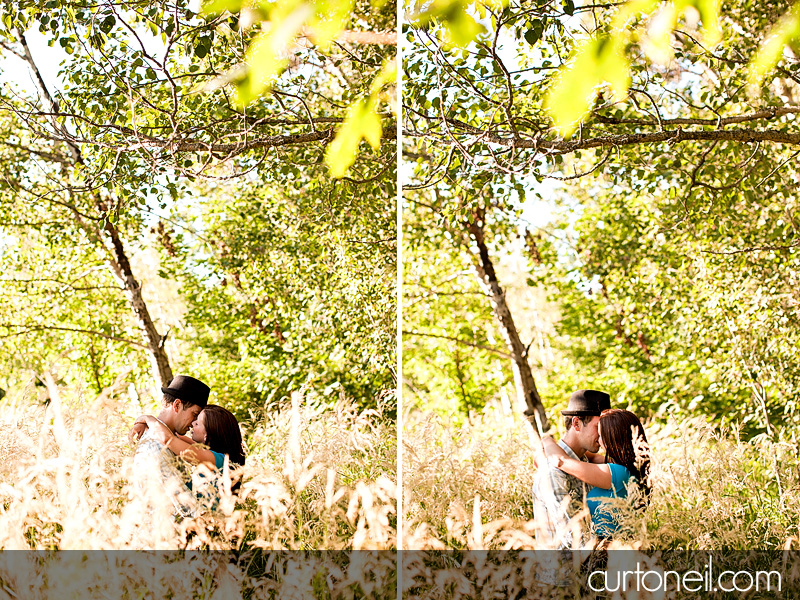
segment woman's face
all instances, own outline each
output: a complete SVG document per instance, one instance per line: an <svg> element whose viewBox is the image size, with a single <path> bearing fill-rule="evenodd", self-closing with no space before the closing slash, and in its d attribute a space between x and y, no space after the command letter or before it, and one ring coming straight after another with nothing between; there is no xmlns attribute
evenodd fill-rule
<svg viewBox="0 0 800 600"><path fill-rule="evenodd" d="M599 443L604 452L606 449L603 438L602 431L602 419L601 421L598 425ZM202 412L201 415L202 417Z"/></svg>
<svg viewBox="0 0 800 600"><path fill-rule="evenodd" d="M200 412L197 418L192 424L192 440L198 443L206 443L207 434L205 426L205 416L204 412Z"/></svg>

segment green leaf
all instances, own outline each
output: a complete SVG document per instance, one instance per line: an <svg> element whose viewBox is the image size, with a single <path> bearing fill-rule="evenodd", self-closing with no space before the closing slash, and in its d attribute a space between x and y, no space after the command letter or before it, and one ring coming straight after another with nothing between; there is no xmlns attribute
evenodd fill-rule
<svg viewBox="0 0 800 600"><path fill-rule="evenodd" d="M616 99L620 100L625 97L630 83L630 65L624 54L623 40L619 36L599 38L585 42L576 50L574 59L561 73L558 80L546 97L546 107L564 136L569 136L576 128L579 121L590 108L590 104L597 89L603 83L609 84Z"/></svg>
<svg viewBox="0 0 800 600"><path fill-rule="evenodd" d="M204 2L201 8L201 14L208 16L216 15L226 11L233 13L240 12L243 3L242 0L211 0L207 2Z"/></svg>
<svg viewBox="0 0 800 600"><path fill-rule="evenodd" d="M800 35L800 4L796 4L772 31L760 48L756 56L751 63L748 70L748 83L752 86L760 85L767 73L775 67L783 54L783 50L787 43Z"/></svg>
<svg viewBox="0 0 800 600"><path fill-rule="evenodd" d="M452 46L464 47L471 43L485 29L474 18L465 11L459 2L453 2L454 10L448 15L447 24L447 29Z"/></svg>
<svg viewBox="0 0 800 600"><path fill-rule="evenodd" d="M103 33L108 34L113 28L116 23L114 15L108 15L104 20L100 22L99 28Z"/></svg>
<svg viewBox="0 0 800 600"><path fill-rule="evenodd" d="M467 6L472 6L479 13L485 8L479 3L470 5L462 0L435 0L412 19L416 27L425 27L433 20L443 25L448 46L465 47L475 40L478 35L486 30L467 10ZM497 6L503 6L506 2L496 2Z"/></svg>
<svg viewBox="0 0 800 600"><path fill-rule="evenodd" d="M211 47L211 42L210 38L206 37L200 37L195 45L194 52L195 56L201 59L206 57Z"/></svg>
<svg viewBox="0 0 800 600"><path fill-rule="evenodd" d="M395 59L385 60L381 70L372 82L370 86L370 94L377 94L381 88L387 85L395 85L397 78L397 63Z"/></svg>
<svg viewBox="0 0 800 600"><path fill-rule="evenodd" d="M314 42L325 51L330 44L346 26L353 10L354 0L315 0L315 14L308 20L308 26L313 36Z"/></svg>
<svg viewBox="0 0 800 600"><path fill-rule="evenodd" d="M524 35L525 39L530 45L534 45L541 39L544 29L544 25L542 21L537 19L533 21L531 29L527 30Z"/></svg>
<svg viewBox="0 0 800 600"><path fill-rule="evenodd" d="M692 0L687 3L693 6L699 11L703 29L703 38L705 43L708 47L712 47L719 43L722 39L722 31L719 19L721 0Z"/></svg>
<svg viewBox="0 0 800 600"><path fill-rule="evenodd" d="M282 54L296 38L299 32L306 22L312 15L312 7L307 4L302 4L290 14L273 25L269 30L258 35L248 48L246 55L246 60L248 67L247 77L237 86L236 104L241 107L250 103L272 84L274 80L285 68L288 63L287 59L283 58Z"/></svg>
<svg viewBox="0 0 800 600"><path fill-rule="evenodd" d="M338 178L343 177L348 168L354 163L361 140L364 139L375 149L379 148L382 131L380 120L375 111L377 102L371 97L365 100L361 100L352 105L344 122L334 139L328 147L325 154L325 161L331 170L333 176Z"/></svg>

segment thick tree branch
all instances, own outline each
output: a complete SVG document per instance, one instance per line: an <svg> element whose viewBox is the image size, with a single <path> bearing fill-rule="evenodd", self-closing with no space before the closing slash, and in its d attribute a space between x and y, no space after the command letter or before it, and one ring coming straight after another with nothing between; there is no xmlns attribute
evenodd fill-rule
<svg viewBox="0 0 800 600"><path fill-rule="evenodd" d="M137 344L148 350L154 377L157 387L167 386L172 377L172 371L163 345L165 338L158 333L141 292L141 285L135 278L117 228L107 217L104 222L104 230L110 239L112 257L109 262L112 270L124 287L132 310L142 331L146 344ZM75 139L58 120L60 115L58 105L49 93L39 70L30 52L22 31L18 29L17 32L25 54L26 60L35 76L37 86L48 111L52 114L53 127L64 137L63 142L67 144L74 161L73 166L84 165L79 146ZM111 208L98 194L93 194L93 200L100 214L108 215Z"/></svg>
<svg viewBox="0 0 800 600"><path fill-rule="evenodd" d="M307 144L319 141L327 141L332 140L336 133L336 129L325 129L306 133L279 135L250 139L241 142L223 143L202 141L189 138L166 140L138 133L135 141L127 143L117 143L112 141L92 140L80 138L61 132L62 136L61 140L73 145L88 143L107 148L128 151L139 149L160 149L175 153L180 152L210 152L220 154L236 154L251 150L258 149ZM392 122L384 128L383 139L388 140L396 140L396 128Z"/></svg>
<svg viewBox="0 0 800 600"><path fill-rule="evenodd" d="M112 243L114 259L110 261L112 270L125 288L131 308L135 314L146 343L153 373L158 387L167 386L173 377L169 361L163 345L165 338L159 334L152 319L141 291L141 284L136 280L121 239L115 226L106 220L105 229Z"/></svg>
<svg viewBox="0 0 800 600"><path fill-rule="evenodd" d="M538 137L515 138L512 133L502 134L492 131L479 129L449 118L449 124L461 127L469 135L478 135L484 143L491 143L514 148L524 148L537 150L551 154L568 154L580 150L607 147L616 147L664 142L678 143L684 141L733 141L745 143L771 142L790 145L800 145L800 134L774 130L733 129L727 130L688 130L678 129L646 133L606 135L591 138L572 140L554 140ZM451 139L438 139L439 143L451 145L458 143Z"/></svg>

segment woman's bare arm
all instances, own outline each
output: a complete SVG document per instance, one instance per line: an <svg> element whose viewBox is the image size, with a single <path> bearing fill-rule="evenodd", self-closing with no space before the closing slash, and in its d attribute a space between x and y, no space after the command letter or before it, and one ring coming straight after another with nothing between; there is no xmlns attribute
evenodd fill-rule
<svg viewBox="0 0 800 600"><path fill-rule="evenodd" d="M587 450L585 456L590 463L599 464L605 464L606 460L606 454L589 452Z"/></svg>
<svg viewBox="0 0 800 600"><path fill-rule="evenodd" d="M184 436L178 436L172 432L156 419L150 415L144 415L137 418L136 423L144 422L154 433L156 437L160 441L175 454L194 462L204 463L216 469L216 460L214 454L209 450L203 448Z"/></svg>
<svg viewBox="0 0 800 600"><path fill-rule="evenodd" d="M542 438L543 448L547 457L557 460L556 466L563 471L595 487L610 489L612 484L610 469L605 463L604 455L587 452L587 457L591 462L576 460L568 456L564 450L552 439L548 436ZM595 464L595 459L603 462Z"/></svg>
<svg viewBox="0 0 800 600"><path fill-rule="evenodd" d="M561 456L566 458L568 456L563 449L549 436L543 436L542 439L543 450L547 457L556 457Z"/></svg>
<svg viewBox="0 0 800 600"><path fill-rule="evenodd" d="M582 461L567 457L565 453L561 456L557 457L557 467L567 473L594 487L598 487L604 489L610 489L612 485L612 480L610 468L608 464L595 464Z"/></svg>
<svg viewBox="0 0 800 600"><path fill-rule="evenodd" d="M540 438L542 445L543 452L547 457L547 450L548 444L553 443L560 451L560 447L555 443L550 435L545 435ZM534 453L533 458L533 466L536 470L540 467L539 462L537 459L537 453Z"/></svg>
<svg viewBox="0 0 800 600"><path fill-rule="evenodd" d="M204 463L216 470L216 460L214 455L210 450L203 448L193 442L187 443L182 436L171 436L165 444L170 450L176 454L193 462L197 462Z"/></svg>

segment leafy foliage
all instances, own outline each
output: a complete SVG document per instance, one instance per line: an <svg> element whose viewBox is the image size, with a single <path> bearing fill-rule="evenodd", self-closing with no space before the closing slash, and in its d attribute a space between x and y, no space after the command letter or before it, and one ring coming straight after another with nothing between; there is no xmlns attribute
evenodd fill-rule
<svg viewBox="0 0 800 600"><path fill-rule="evenodd" d="M461 243L467 217L484 208L495 258L509 252L529 260L528 274L504 280L510 290L524 281L547 292L558 307L557 332L550 337L557 359L537 375L548 404L556 410L574 388L603 387L611 391L616 403L649 415L700 414L717 422L742 424L749 436L796 423L796 313L793 272L797 245L795 193L797 66L788 26L777 25L792 7L784 3L763 9L745 1L719 8L714 3L662 5L632 2L620 7L562 4L510 4L503 10L487 8L486 27L465 47L451 47L437 27L407 29L411 50L406 56L405 150L413 188L437 190L438 234L428 234L430 246L465 259L468 246ZM565 127L588 109L571 140L564 138ZM759 65L766 84L753 90L754 65ZM488 331L489 303L483 308L481 328ZM573 110L569 118L554 117L552 110ZM763 53L770 43L778 49L768 61ZM613 82L612 91L598 85L597 77ZM411 201L407 210L422 211L423 203ZM412 260L430 262L423 252Z"/></svg>
<svg viewBox="0 0 800 600"><path fill-rule="evenodd" d="M486 311L488 302L475 277L469 275L473 268L469 254L460 246L441 248L435 213L415 203L416 210L406 212L404 219L404 316L403 329L404 351L404 386L409 393L404 397L406 405L434 410L459 420L462 412L481 411L488 399L497 396L509 381L510 375L505 354L498 340L500 336L492 322L491 314ZM419 194L411 197L421 201L429 199L429 195Z"/></svg>
<svg viewBox="0 0 800 600"><path fill-rule="evenodd" d="M227 76L245 61L259 32L228 12L209 17L194 13L188 2L111 2L100 5L55 0L44 6L24 1L7 5L1 27L3 61L25 66L39 90L18 82L6 82L0 94L0 159L5 175L0 184L0 245L6 272L1 306L3 335L16 345L6 347L5 387L13 387L58 361L65 351L87 368L78 378L92 382L98 392L122 366L135 366L130 379L147 390L146 360L165 352L173 366L209 378L243 416L307 382L340 389L372 407L393 388L396 151L392 140L370 136L372 147L357 141L337 154L346 164L335 181L324 162L326 149L353 103L370 96L377 126L391 133L390 82L384 68L394 57L394 46L329 40L322 46L299 42L281 49L285 66L270 79L271 93L252 98L245 108L235 102L235 81ZM328 8L348 11L350 21L368 32L390 30L395 21L394 6L342 2ZM51 57L63 59L58 79L45 81L40 64ZM32 42L34 29L55 49L47 56ZM143 311L153 320L146 341L142 343Z"/></svg>
<svg viewBox="0 0 800 600"><path fill-rule="evenodd" d="M287 68L289 61L285 57L286 49L297 43L299 37L309 38L320 50L328 51L333 42L354 15L355 0L317 0L313 2L285 0L279 2L263 1L248 5L240 0L212 0L204 4L203 14L216 15L224 12L239 13L239 24L246 28L254 23L263 22L262 31L253 38L247 50L244 63L231 70L221 81L235 80L234 104L243 108L271 88L276 78ZM384 100L393 111L394 103L389 95L378 95L384 85L394 86L396 78L396 64L393 58L386 59L382 70L373 81L368 100L355 100L351 105L343 124L325 156L325 160L336 177L341 177L353 163L363 136L375 150L379 145L382 131L378 112L378 99ZM394 40L387 39L374 42L394 45ZM381 7L386 2L378 1L373 4L374 9Z"/></svg>
<svg viewBox="0 0 800 600"><path fill-rule="evenodd" d="M241 398L241 412L281 400L292 390L308 385L358 399L362 405L374 406L378 396L394 389L394 274L396 270L392 247L395 233L394 216L371 199L387 195L390 187L381 178L369 185L370 193L359 199L353 198L354 185L320 181L300 173L294 187L277 191L248 182L207 188L187 213L200 214L204 242L186 240L175 263L175 276L182 279L189 308L186 315L187 333L205 353L186 358L192 366L232 396ZM330 202L324 214L318 214L315 197L326 196ZM383 398L389 417L394 410Z"/></svg>

